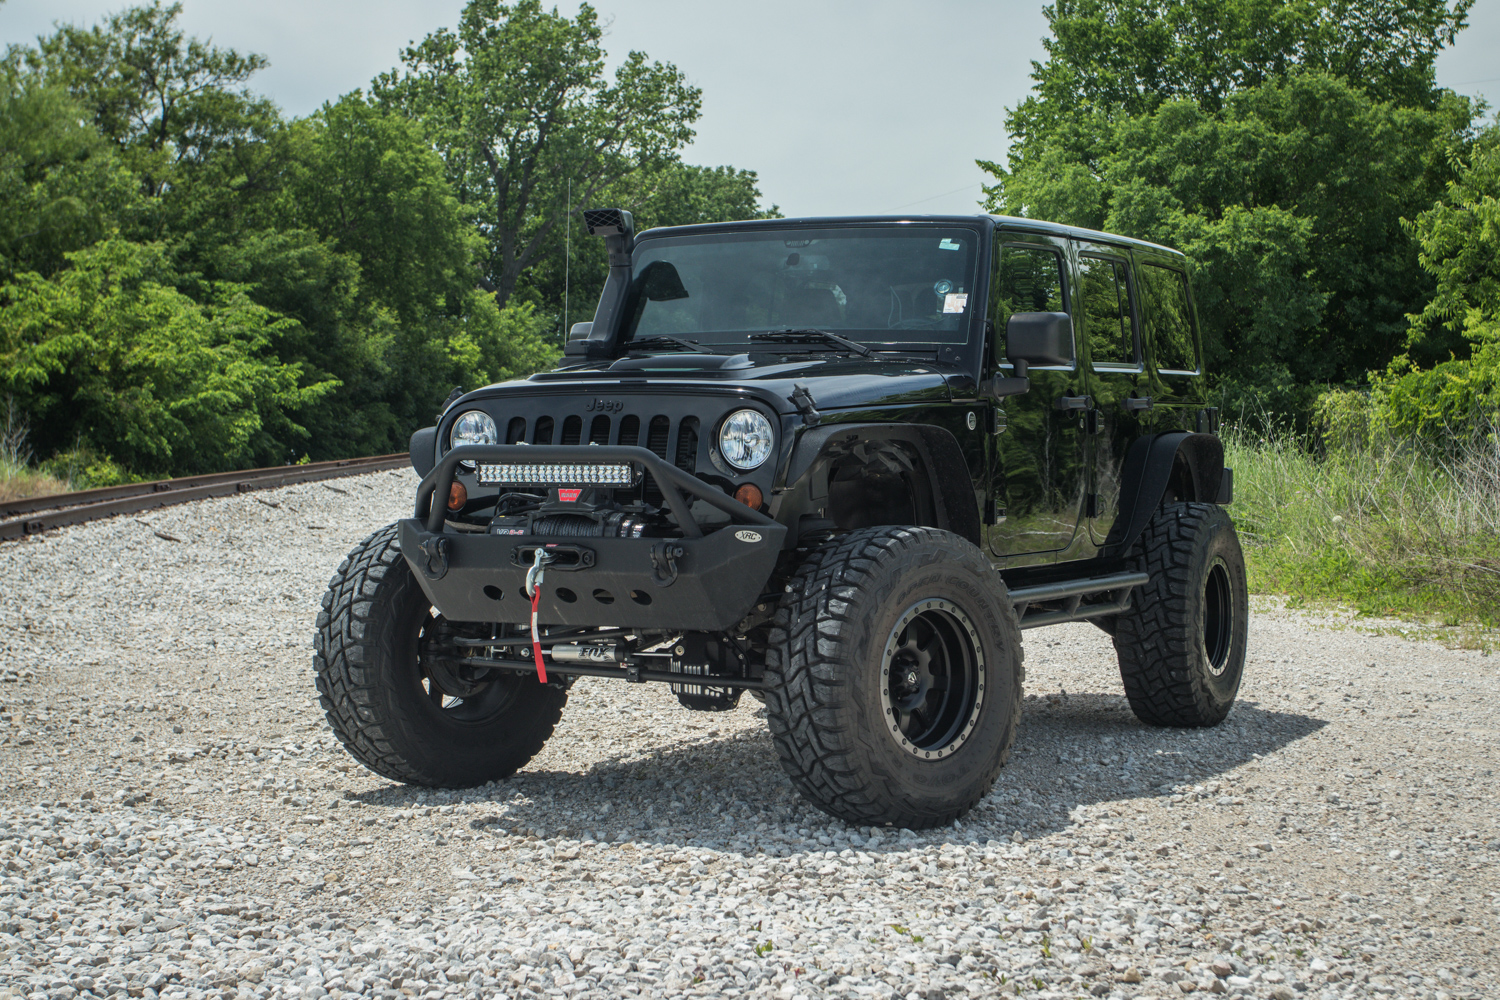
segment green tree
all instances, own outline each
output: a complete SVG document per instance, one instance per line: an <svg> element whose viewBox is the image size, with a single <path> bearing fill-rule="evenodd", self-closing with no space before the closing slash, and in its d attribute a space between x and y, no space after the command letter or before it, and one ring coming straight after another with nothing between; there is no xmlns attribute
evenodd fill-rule
<svg viewBox="0 0 1500 1000"><path fill-rule="evenodd" d="M1430 206L1452 173L1444 152L1468 142L1474 107L1433 83L1433 58L1463 25L1469 0L1361 3L1338 0L1231 0L1227 2L1148 0L1074 0L1046 8L1053 31L1047 63L1035 65L1033 93L1006 117L1014 141L1007 164L981 163L997 180L986 190L990 209L1116 231L1177 246L1190 254L1211 372L1264 389L1276 387L1294 409L1312 398L1308 383L1358 380L1386 364L1405 342L1406 314L1420 307L1432 284L1416 264L1416 246L1401 223Z"/></svg>
<svg viewBox="0 0 1500 1000"><path fill-rule="evenodd" d="M36 271L48 276L65 264L64 254L94 243L126 218L135 200L132 178L94 128L81 120L80 109L66 93L13 65L0 66L0 206L0 283L21 271Z"/></svg>
<svg viewBox="0 0 1500 1000"><path fill-rule="evenodd" d="M300 366L305 381L336 379L341 390L316 399L298 417L310 432L306 451L315 458L399 450L412 429L426 423L455 384L473 385L546 366L556 356L537 340L543 322L532 308L501 313L475 283L482 243L444 178L443 163L414 122L371 104L356 92L286 129L278 192L262 207L244 214L245 230L225 229L206 242L207 225L192 236L205 278L244 284L255 301L296 322L279 327L272 340L278 357Z"/></svg>
<svg viewBox="0 0 1500 1000"><path fill-rule="evenodd" d="M1038 158L1062 144L1076 160L1107 151L1098 145L1114 119L1153 112L1167 102L1185 100L1216 113L1231 94L1306 71L1323 72L1346 81L1373 99L1414 106L1431 106L1435 57L1464 27L1473 0L1124 0L1059 0L1044 8L1052 34L1044 40L1047 62L1033 64L1034 93L1006 114L1013 165Z"/></svg>
<svg viewBox="0 0 1500 1000"><path fill-rule="evenodd" d="M139 472L185 473L249 460L280 462L306 453L319 458L398 450L412 429L427 422L453 386L524 375L554 361L550 314L528 301L501 309L480 285L487 246L470 207L462 205L422 124L355 92L305 119L286 123L272 104L248 90L248 80L266 61L190 38L179 26L181 5L157 3L127 9L91 27L62 26L30 47L10 46L0 64L0 336L0 374L36 419L44 451L82 444ZM244 407L243 419L230 420L231 405ZM179 338L180 357L167 350Z"/></svg>
<svg viewBox="0 0 1500 1000"><path fill-rule="evenodd" d="M36 48L13 50L11 57L37 70L48 83L65 88L86 111L100 134L115 145L147 197L161 197L222 151L258 142L281 121L273 103L252 94L243 84L267 63L263 56L240 53L187 37L177 24L182 4L153 4L128 8L89 28L64 24L52 35L39 39Z"/></svg>
<svg viewBox="0 0 1500 1000"><path fill-rule="evenodd" d="M485 240L480 281L503 309L524 273L552 243L568 212L570 184L573 204L592 204L594 197L636 170L661 168L694 136L692 126L700 112L700 95L672 65L648 61L643 53L631 52L609 81L597 14L585 3L573 19L544 9L538 0L468 0L456 32L441 29L403 52L404 74L393 71L377 78L372 89L381 102L420 122L446 164L448 178L464 207L473 213Z"/></svg>
<svg viewBox="0 0 1500 1000"><path fill-rule="evenodd" d="M1417 432L1443 443L1477 432L1493 432L1500 427L1500 126L1491 126L1459 162L1459 173L1440 202L1416 218L1410 227L1421 245L1420 266L1436 280L1436 291L1424 308L1410 317L1413 349L1462 337L1468 350L1429 367L1422 367L1408 355L1397 358L1376 384L1377 416L1397 432Z"/></svg>
<svg viewBox="0 0 1500 1000"><path fill-rule="evenodd" d="M49 279L27 272L0 293L0 384L34 419L38 450L64 450L80 444L104 452L137 472L172 474L217 471L282 459L283 443L304 433L289 415L337 386L333 381L301 386L298 367L281 363L268 349L275 328L286 321L250 301L241 286L215 285L208 302L194 301L172 287L171 265L162 247L110 239L69 255L71 265Z"/></svg>

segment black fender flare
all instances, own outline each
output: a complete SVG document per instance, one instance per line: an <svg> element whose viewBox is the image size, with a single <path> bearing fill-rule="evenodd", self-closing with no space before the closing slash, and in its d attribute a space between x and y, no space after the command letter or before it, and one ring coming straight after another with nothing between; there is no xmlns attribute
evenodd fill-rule
<svg viewBox="0 0 1500 1000"><path fill-rule="evenodd" d="M827 495L827 474L833 460L873 445L900 443L908 448L931 492L932 506L939 524L934 526L954 532L977 546L982 544L978 502L975 497L973 481L957 439L946 428L924 424L892 423L827 423L805 430L797 440L781 481L784 490L777 518L789 526L788 544L795 544L798 518L812 507L816 498Z"/></svg>
<svg viewBox="0 0 1500 1000"><path fill-rule="evenodd" d="M1164 498L1180 456L1188 471L1191 494L1183 499L1218 503L1224 467L1224 445L1217 435L1178 431L1140 437L1132 443L1127 453L1122 476L1118 515L1104 544L1102 554L1113 557L1125 555L1140 536Z"/></svg>
<svg viewBox="0 0 1500 1000"><path fill-rule="evenodd" d="M418 429L411 436L409 446L412 467L420 477L425 477L435 466L437 462L436 446L437 440L437 426Z"/></svg>

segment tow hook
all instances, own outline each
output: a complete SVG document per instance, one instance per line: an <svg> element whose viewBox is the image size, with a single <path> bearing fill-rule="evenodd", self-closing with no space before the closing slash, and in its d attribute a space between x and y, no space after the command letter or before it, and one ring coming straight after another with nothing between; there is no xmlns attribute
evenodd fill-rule
<svg viewBox="0 0 1500 1000"><path fill-rule="evenodd" d="M658 586L668 587L675 583L678 576L677 560L685 554L685 549L681 544L674 542L662 542L653 545L650 552L653 569L653 580Z"/></svg>
<svg viewBox="0 0 1500 1000"><path fill-rule="evenodd" d="M420 546L425 558L422 568L425 576L434 581L444 578L449 568L449 540L445 535L435 534L422 539Z"/></svg>

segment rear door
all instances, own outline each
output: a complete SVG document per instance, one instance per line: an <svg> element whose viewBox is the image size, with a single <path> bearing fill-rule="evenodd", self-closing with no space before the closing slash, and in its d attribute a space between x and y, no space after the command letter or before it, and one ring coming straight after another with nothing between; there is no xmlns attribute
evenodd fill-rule
<svg viewBox="0 0 1500 1000"><path fill-rule="evenodd" d="M992 505L985 518L989 549L1011 566L1050 561L1074 544L1088 481L1083 416L1084 374L1076 363L1066 367L1031 367L1029 393L1000 399L992 414ZM1072 312L1067 240L1038 234L1000 231L996 236L989 319L993 325L985 375L1010 374L1012 366L1005 360L1005 329L1010 315L1017 312Z"/></svg>
<svg viewBox="0 0 1500 1000"><path fill-rule="evenodd" d="M1091 538L1096 545L1104 542L1119 510L1120 485L1126 448L1145 429L1149 405L1139 393L1144 369L1136 283L1133 279L1130 254L1126 249L1108 244L1079 241L1074 244L1078 277L1078 318L1089 371L1092 400L1089 421L1092 478L1085 504Z"/></svg>
<svg viewBox="0 0 1500 1000"><path fill-rule="evenodd" d="M1197 430L1197 416L1205 396L1200 359L1200 341L1188 278L1181 259L1168 254L1137 250L1135 254L1140 285L1146 367L1144 391L1151 396L1151 430L1156 433L1178 430Z"/></svg>

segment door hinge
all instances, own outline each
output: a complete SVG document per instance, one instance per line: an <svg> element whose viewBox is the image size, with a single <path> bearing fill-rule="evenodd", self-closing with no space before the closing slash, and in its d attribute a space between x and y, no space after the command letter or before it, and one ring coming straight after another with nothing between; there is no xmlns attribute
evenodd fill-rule
<svg viewBox="0 0 1500 1000"><path fill-rule="evenodd" d="M1098 501L1098 493L1089 493L1085 495L1085 516L1089 518L1094 518L1099 516Z"/></svg>

